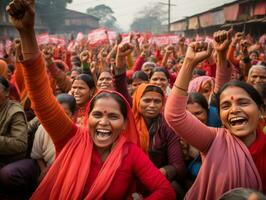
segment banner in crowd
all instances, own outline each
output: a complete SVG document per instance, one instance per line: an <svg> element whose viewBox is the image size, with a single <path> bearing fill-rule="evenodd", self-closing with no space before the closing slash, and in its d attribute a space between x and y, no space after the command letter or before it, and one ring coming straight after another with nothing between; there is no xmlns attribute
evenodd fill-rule
<svg viewBox="0 0 266 200"><path fill-rule="evenodd" d="M49 43L49 34L47 33L44 33L37 35L37 39L38 45L44 45Z"/></svg>
<svg viewBox="0 0 266 200"><path fill-rule="evenodd" d="M174 44L178 43L178 42L180 38L178 35L170 35L165 34L161 35L153 35L150 40L150 43L154 43L159 46L162 46L170 44Z"/></svg>
<svg viewBox="0 0 266 200"><path fill-rule="evenodd" d="M108 32L106 28L98 28L100 29L96 29L88 33L88 42L90 46L96 46L108 43L108 38L107 36Z"/></svg>

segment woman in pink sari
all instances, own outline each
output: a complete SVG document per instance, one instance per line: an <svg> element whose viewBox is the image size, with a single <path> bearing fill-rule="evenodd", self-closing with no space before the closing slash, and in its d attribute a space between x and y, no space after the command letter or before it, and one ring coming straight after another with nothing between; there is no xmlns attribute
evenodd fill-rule
<svg viewBox="0 0 266 200"><path fill-rule="evenodd" d="M201 151L203 159L202 165L198 175L194 183L186 195L186 199L218 199L220 195L229 190L238 187L244 187L262 191L262 179L265 187L265 168L266 158L265 154L266 146L266 140L262 133L257 130L259 119L262 114L263 103L259 95L253 87L245 83L238 81L226 83L218 92L217 96L219 112L224 128L211 128L202 123L186 110L187 98L187 90L192 74L193 70L197 64L207 58L212 53L212 44L208 46L206 43L191 43L186 54L185 60L176 80L171 94L168 98L165 109L165 116L168 123L175 131L189 143ZM220 68L227 69L226 51L230 42L230 32L223 31L215 34L215 38L214 46L218 57L217 64L219 73ZM218 73L219 79L226 79L226 77Z"/></svg>

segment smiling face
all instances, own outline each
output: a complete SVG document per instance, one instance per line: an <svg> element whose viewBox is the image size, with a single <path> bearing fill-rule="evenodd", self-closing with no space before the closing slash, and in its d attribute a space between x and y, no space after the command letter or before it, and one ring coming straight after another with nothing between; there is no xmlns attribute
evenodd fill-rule
<svg viewBox="0 0 266 200"><path fill-rule="evenodd" d="M89 115L89 127L91 136L94 143L96 147L103 149L106 149L111 148L112 144L114 143L125 126L126 122L121 112L120 106L119 106L118 102L111 97L106 97L96 100L96 101L92 110Z"/></svg>
<svg viewBox="0 0 266 200"><path fill-rule="evenodd" d="M72 85L72 86L71 90L76 101L77 105L82 106L83 106L89 101L92 94L91 94L92 92L87 84L82 80L75 80Z"/></svg>
<svg viewBox="0 0 266 200"><path fill-rule="evenodd" d="M259 86L260 85L261 85L266 83L266 67L265 69L261 68L256 68L252 70L248 77L248 78L247 82L253 86L253 87L257 89Z"/></svg>
<svg viewBox="0 0 266 200"><path fill-rule="evenodd" d="M162 95L157 92L149 91L151 92L146 92L141 98L139 104L139 108L140 112L143 116L143 117L147 119L151 119L156 118L159 114L161 110L163 103L163 99Z"/></svg>
<svg viewBox="0 0 266 200"><path fill-rule="evenodd" d="M166 91L166 89L168 85L168 80L164 72L154 72L150 80L150 83L155 85L159 87L164 91Z"/></svg>
<svg viewBox="0 0 266 200"><path fill-rule="evenodd" d="M258 124L260 114L261 114L259 109L257 105L249 95L246 91L241 88L233 86L230 86L223 91L220 96L220 117L223 124L230 132L232 134L240 138L245 144L250 143L250 138L253 138Z"/></svg>
<svg viewBox="0 0 266 200"><path fill-rule="evenodd" d="M105 89L112 90L113 88L113 77L111 73L109 72L102 72L99 77L97 81L97 88L100 89Z"/></svg>

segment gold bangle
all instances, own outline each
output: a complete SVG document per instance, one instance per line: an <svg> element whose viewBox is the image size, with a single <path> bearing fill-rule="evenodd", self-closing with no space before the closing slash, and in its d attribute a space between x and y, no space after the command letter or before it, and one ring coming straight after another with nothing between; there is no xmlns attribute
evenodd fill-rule
<svg viewBox="0 0 266 200"><path fill-rule="evenodd" d="M174 83L174 87L176 87L176 88L185 92L187 92L187 89L180 87L175 84Z"/></svg>

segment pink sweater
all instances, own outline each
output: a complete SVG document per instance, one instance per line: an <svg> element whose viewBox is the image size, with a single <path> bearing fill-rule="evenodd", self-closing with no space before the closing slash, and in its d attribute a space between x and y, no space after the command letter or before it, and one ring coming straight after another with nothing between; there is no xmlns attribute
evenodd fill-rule
<svg viewBox="0 0 266 200"><path fill-rule="evenodd" d="M186 111L187 97L178 95L176 88L173 88L171 95L168 98L165 108L165 116L166 120L172 129L187 141L187 142L203 152L203 163L198 175L198 176L193 185L186 195L186 199L218 199L221 194L233 188L239 187L252 188L261 191L262 189L262 185L259 174L248 149L239 139L233 136L224 128L214 128L208 127L187 111Z"/></svg>

